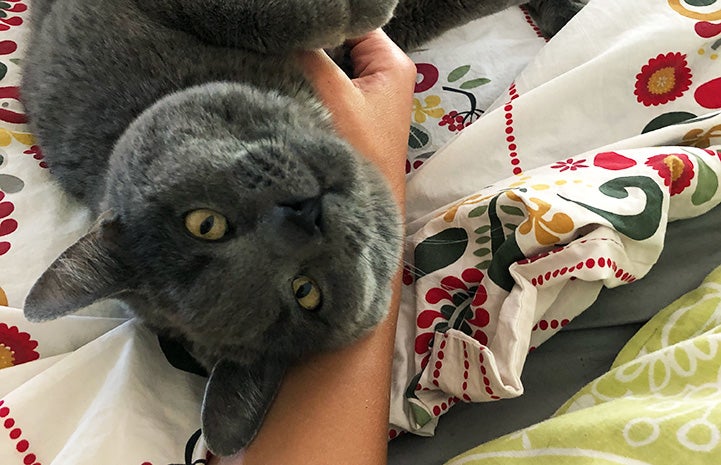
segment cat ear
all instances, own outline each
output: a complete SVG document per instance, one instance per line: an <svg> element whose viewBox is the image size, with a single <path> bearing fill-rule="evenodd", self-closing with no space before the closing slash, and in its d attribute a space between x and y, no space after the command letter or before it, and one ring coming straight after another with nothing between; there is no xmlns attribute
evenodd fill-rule
<svg viewBox="0 0 721 465"><path fill-rule="evenodd" d="M89 232L62 253L40 277L33 286L25 300L24 311L26 318L31 321L43 321L57 318L91 304L96 301L116 294L125 289L128 273L127 268L123 265L122 252L115 241L120 227L119 222L111 213L105 212L98 220Z"/></svg>
<svg viewBox="0 0 721 465"><path fill-rule="evenodd" d="M233 455L248 445L258 432L267 411L275 397L286 367L274 361L262 360L248 367L222 358L213 368L207 383L202 408L202 429L207 447L214 454L220 456Z"/></svg>

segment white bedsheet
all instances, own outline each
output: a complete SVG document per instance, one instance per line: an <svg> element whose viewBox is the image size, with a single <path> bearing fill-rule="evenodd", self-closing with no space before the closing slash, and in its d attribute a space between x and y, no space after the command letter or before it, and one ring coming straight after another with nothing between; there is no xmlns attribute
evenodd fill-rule
<svg viewBox="0 0 721 465"><path fill-rule="evenodd" d="M449 217L455 231L466 230L466 244L455 259L436 260L437 269L420 277L408 267L396 347L390 437L404 429L430 435L440 415L465 395L477 401L522 394L519 377L529 346L537 346L592 301L601 285L616 285L642 277L662 248L665 221L703 213L721 200L718 190L721 161L715 153L696 148L628 149L686 142L701 147L719 143L721 118L715 117L640 134L651 121L666 123L682 115L707 116L721 108L718 96L720 70L714 47L721 30L701 27L671 7L673 0L595 0L548 45L534 31L522 10L514 9L473 23L413 55L421 70L409 160L408 263L416 261L416 245L446 229ZM0 371L0 422L8 434L0 434L0 464L78 464L133 464L202 463L207 454L197 435L203 378L171 367L154 336L133 322L104 317L71 317L40 325L26 323L20 311L4 306L0 313L0 363L13 366ZM24 126L22 111L13 89L17 86L27 27L15 20L0 33L0 60L6 66L0 134L0 271L0 301L18 309L34 280L63 248L73 242L88 226L88 214L54 187ZM579 202L630 215L647 204L646 189L630 188L628 202L599 194L599 186L622 175L647 178L661 191L659 217L650 237L628 238L606 217L581 206ZM503 244L512 237L525 255L535 258L563 243L579 242L557 253L513 266L512 289L499 292L486 269L499 253L493 247L490 199L502 195L493 208L500 208ZM467 295L452 303L451 327L457 322L459 330L440 331L430 347L427 333L449 318L421 318L424 311L444 312L442 292L465 287ZM584 265L554 286L539 284L539 278L581 260ZM25 20L24 1L14 1L9 16ZM471 125L446 145L458 129L458 117ZM466 319L461 312L465 303L473 303L474 314ZM560 213L568 215L575 228L559 230L565 219ZM541 213L535 198L544 200L551 208ZM464 319L474 326L469 335L463 332ZM454 352L441 356L443 340ZM692 8L705 13L720 8L713 6ZM612 249L588 246L614 242ZM475 113L491 105L482 118ZM112 315L114 307L99 309ZM530 66L517 75L532 56ZM493 291L480 296L479 288Z"/></svg>

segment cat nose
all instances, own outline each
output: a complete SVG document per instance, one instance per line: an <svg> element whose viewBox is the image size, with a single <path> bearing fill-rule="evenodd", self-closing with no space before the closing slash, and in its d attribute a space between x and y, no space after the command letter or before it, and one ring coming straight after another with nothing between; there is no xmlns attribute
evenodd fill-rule
<svg viewBox="0 0 721 465"><path fill-rule="evenodd" d="M276 207L275 212L281 222L286 222L296 226L311 236L321 232L322 211L321 196L280 204Z"/></svg>

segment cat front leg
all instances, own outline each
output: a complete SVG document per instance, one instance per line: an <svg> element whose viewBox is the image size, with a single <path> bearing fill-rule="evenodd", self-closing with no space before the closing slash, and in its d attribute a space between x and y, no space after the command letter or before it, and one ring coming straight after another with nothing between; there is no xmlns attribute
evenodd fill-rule
<svg viewBox="0 0 721 465"><path fill-rule="evenodd" d="M529 5L532 14L539 27L546 37L551 37L557 33L562 28L588 3L588 0L530 0Z"/></svg>
<svg viewBox="0 0 721 465"><path fill-rule="evenodd" d="M393 18L384 28L388 35L404 50L410 50L440 35L450 29L458 27L471 21L524 3L529 0L400 0ZM589 0L531 0L529 4L541 30L549 37L557 33Z"/></svg>
<svg viewBox="0 0 721 465"><path fill-rule="evenodd" d="M393 18L384 28L387 34L404 50L410 50L432 39L453 28L460 26L478 18L492 14L522 3L528 0L400 0L397 7Z"/></svg>
<svg viewBox="0 0 721 465"><path fill-rule="evenodd" d="M137 4L140 9L172 28L192 33L207 42L216 45L243 48L264 53L279 54L302 49L328 48L340 45L346 38L355 37L385 24L390 18L398 0L286 0L275 2L264 0L206 0L202 2L195 0L138 0Z"/></svg>
<svg viewBox="0 0 721 465"><path fill-rule="evenodd" d="M258 432L267 411L275 397L287 366L263 359L250 366L240 364L223 358L213 368L207 383L201 412L202 429L208 449L215 455L224 456L233 455L248 445Z"/></svg>

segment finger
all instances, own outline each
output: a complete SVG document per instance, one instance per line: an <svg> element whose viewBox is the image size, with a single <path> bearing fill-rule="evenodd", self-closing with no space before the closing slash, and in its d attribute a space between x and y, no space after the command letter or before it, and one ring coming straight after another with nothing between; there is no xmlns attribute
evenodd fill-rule
<svg viewBox="0 0 721 465"><path fill-rule="evenodd" d="M323 50L299 51L296 57L306 79L310 82L319 98L326 102L332 101L339 94L352 93L357 92L357 89L346 75Z"/></svg>
<svg viewBox="0 0 721 465"><path fill-rule="evenodd" d="M360 90L333 61L324 51L320 50L299 52L297 58L306 78L312 86L316 95L333 116L334 125L340 134L347 134L348 126L348 121L352 120L351 116L355 108L362 108L364 99L363 95Z"/></svg>
<svg viewBox="0 0 721 465"><path fill-rule="evenodd" d="M350 48L350 55L354 68L354 75L359 78L376 74L386 74L396 77L410 73L411 67L415 77L415 68L407 55L380 29L376 29L359 38L346 41Z"/></svg>

